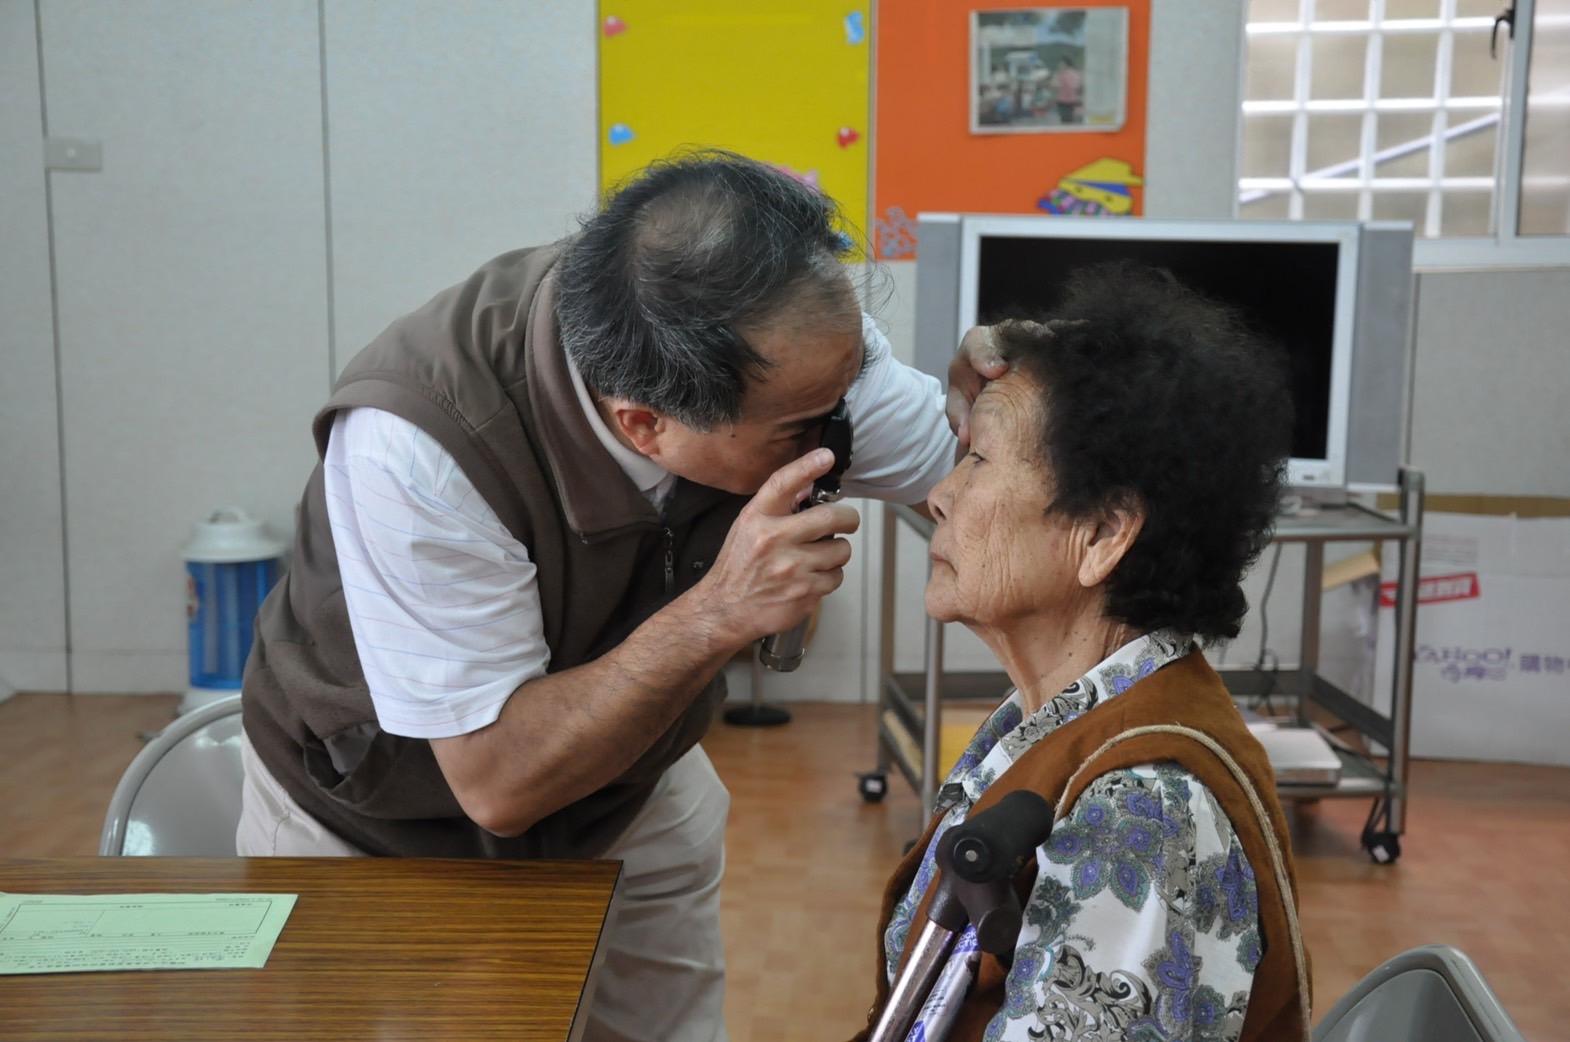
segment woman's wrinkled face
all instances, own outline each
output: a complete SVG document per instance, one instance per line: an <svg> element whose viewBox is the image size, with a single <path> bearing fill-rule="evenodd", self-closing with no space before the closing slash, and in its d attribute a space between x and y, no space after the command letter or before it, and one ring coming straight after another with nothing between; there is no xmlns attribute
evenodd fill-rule
<svg viewBox="0 0 1570 1042"><path fill-rule="evenodd" d="M937 526L929 545L932 566L924 600L929 614L940 621L959 621L976 628L1009 630L1011 623L1057 609L1079 592L1074 524L1057 512L1050 512L1054 481L1038 445L1043 396L1035 383L1015 371L985 385L970 414L971 450L933 490L927 500Z"/></svg>

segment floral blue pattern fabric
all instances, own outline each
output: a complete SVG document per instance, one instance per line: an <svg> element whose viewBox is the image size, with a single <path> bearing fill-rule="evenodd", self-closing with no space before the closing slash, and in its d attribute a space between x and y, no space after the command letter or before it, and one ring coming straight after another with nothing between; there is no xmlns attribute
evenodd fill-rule
<svg viewBox="0 0 1570 1042"><path fill-rule="evenodd" d="M1236 834L1214 797L1195 777L1169 763L1114 771L1092 781L1037 853L1038 869L1005 987L1005 1003L986 1029L987 1042L1052 1039L1067 1042L1233 1042L1240 1034L1254 972L1261 956L1255 879ZM1064 724L1094 709L1191 650L1190 639L1164 630L1130 642L1027 718L1019 693L1011 693L973 737L938 794L944 814L908 891L896 905L884 938L888 977L892 981L919 902L934 879L936 842L1025 751ZM970 980L958 961L945 976L950 994L930 1000L911 1036L936 1042Z"/></svg>

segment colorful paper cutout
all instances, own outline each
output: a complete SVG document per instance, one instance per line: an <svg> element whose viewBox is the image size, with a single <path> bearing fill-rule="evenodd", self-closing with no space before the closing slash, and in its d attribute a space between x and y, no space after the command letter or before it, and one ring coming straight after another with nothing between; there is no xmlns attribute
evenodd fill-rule
<svg viewBox="0 0 1570 1042"><path fill-rule="evenodd" d="M777 170L802 183L814 188L820 188L820 180L817 170L811 170L804 172L795 171L787 165L779 164L772 164Z"/></svg>
<svg viewBox="0 0 1570 1042"><path fill-rule="evenodd" d="M844 20L846 43L853 46L863 44L866 38L865 21L862 11L852 11L846 15Z"/></svg>
<svg viewBox="0 0 1570 1042"><path fill-rule="evenodd" d="M915 259L917 224L901 207L888 207L883 217L877 218L875 233L875 248L878 256L885 259Z"/></svg>
<svg viewBox="0 0 1570 1042"><path fill-rule="evenodd" d="M603 26L602 30L605 37L609 38L613 38L625 32L627 28L626 24L622 19L615 15L609 15L603 21Z"/></svg>
<svg viewBox="0 0 1570 1042"><path fill-rule="evenodd" d="M850 127L840 127L836 135L836 139L841 149L846 148L860 140L861 136L859 132Z"/></svg>
<svg viewBox="0 0 1570 1042"><path fill-rule="evenodd" d="M607 139L611 145L618 146L626 144L634 140L636 136L630 128L621 122L611 125L607 133Z"/></svg>
<svg viewBox="0 0 1570 1042"><path fill-rule="evenodd" d="M1134 203L1131 188L1144 185L1143 178L1135 173L1130 163L1120 159L1103 158L1086 165L1063 177L1054 189L1036 202L1039 209L1057 215L1125 216L1133 213Z"/></svg>

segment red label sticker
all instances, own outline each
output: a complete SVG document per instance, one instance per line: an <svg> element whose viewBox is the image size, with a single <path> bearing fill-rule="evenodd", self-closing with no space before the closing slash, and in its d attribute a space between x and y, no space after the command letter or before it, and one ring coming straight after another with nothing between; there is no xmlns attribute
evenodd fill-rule
<svg viewBox="0 0 1570 1042"><path fill-rule="evenodd" d="M1481 595L1477 573L1461 573L1452 575L1426 577L1419 580L1417 591L1419 605L1461 600L1476 599ZM1397 585L1394 581L1380 584L1380 603L1382 607L1394 608Z"/></svg>

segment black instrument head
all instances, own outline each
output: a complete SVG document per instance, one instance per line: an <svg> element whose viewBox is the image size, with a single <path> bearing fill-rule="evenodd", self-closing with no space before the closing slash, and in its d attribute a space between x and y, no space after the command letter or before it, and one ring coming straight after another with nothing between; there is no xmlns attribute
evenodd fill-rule
<svg viewBox="0 0 1570 1042"><path fill-rule="evenodd" d="M830 470L814 483L819 492L838 494L843 475L850 466L852 457L853 429L846 402L842 397L831 412L822 419L823 429L819 447L827 448L834 452L835 461Z"/></svg>

